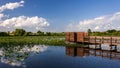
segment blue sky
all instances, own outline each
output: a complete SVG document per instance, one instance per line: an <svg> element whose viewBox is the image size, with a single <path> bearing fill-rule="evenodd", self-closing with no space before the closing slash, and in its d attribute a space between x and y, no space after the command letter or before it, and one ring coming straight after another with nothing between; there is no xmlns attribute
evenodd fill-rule
<svg viewBox="0 0 120 68"><path fill-rule="evenodd" d="M37 27L41 27L40 28L36 30L35 26L30 28L26 28L29 26L13 27L15 28L10 27L6 28L2 26L4 25L0 25L1 31L6 31L6 29L13 30L16 28L23 28L27 30L28 31L32 30L33 32L38 30L47 31L85 31L89 28L90 28L95 31L95 30L102 31L106 29L120 29L118 28L114 28L117 26L118 27L119 24L114 24L113 22L117 23L119 23L117 19L117 22L116 22L116 17L114 21L109 21L113 23L110 25L115 25L114 27L109 25L109 23L105 23L106 21L104 20L110 20L116 13L120 12L120 0L23 0L24 2L22 7L20 7L20 6L11 10L12 9L6 9L0 13L10 17L6 18L9 19L11 22L11 18L16 17L17 19L17 21L20 16L25 16L25 18L31 18L37 16L39 20L41 17L45 19L44 23L45 22L49 23L49 26L43 26L45 27L39 26ZM8 3L12 3L19 2L22 0L0 0L0 6L2 6ZM104 17L105 17L103 22L103 18L102 19L99 24L94 25L94 24L96 20L93 19L101 17ZM101 29L105 26L104 25L107 25L111 28L107 28ZM102 26L99 27L100 23L104 23L105 24ZM91 22L85 25L83 25L85 22ZM0 23L4 23L5 19ZM118 16L117 18L120 18L119 15L118 17L119 13L117 16ZM25 19L24 21L22 21L24 24ZM86 26L84 27L80 28L82 27L81 26ZM43 22L39 22L37 23L41 23ZM17 25L19 23L18 21ZM79 23L83 23L83 24L81 24ZM5 25L8 26L10 25ZM92 22L90 21L94 21ZM98 20L97 21L98 23ZM87 26L89 27L86 27Z"/></svg>

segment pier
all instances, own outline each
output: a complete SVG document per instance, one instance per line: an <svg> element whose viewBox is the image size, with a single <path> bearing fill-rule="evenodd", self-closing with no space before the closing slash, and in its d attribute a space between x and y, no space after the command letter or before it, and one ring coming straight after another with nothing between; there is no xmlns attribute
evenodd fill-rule
<svg viewBox="0 0 120 68"><path fill-rule="evenodd" d="M103 44L116 45L120 45L120 37L112 36L90 36L88 33L84 32L66 32L66 41L68 42L81 43L86 43L99 44Z"/></svg>
<svg viewBox="0 0 120 68"><path fill-rule="evenodd" d="M101 49L101 44L106 44L110 46L112 51L113 48L113 46L115 51L117 48L117 46L120 46L120 37L114 36L91 36L86 32L66 32L66 42L71 43L71 42L74 43L80 43L84 44L85 43L97 45L94 47L97 49L98 44L100 49Z"/></svg>

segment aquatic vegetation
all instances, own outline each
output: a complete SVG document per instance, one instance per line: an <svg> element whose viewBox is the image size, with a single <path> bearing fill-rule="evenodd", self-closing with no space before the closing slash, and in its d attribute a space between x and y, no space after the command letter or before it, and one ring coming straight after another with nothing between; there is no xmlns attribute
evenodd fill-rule
<svg viewBox="0 0 120 68"><path fill-rule="evenodd" d="M65 45L65 37L63 36L9 36L7 37L0 37L0 46L5 45L19 45L32 44L40 44L53 45Z"/></svg>

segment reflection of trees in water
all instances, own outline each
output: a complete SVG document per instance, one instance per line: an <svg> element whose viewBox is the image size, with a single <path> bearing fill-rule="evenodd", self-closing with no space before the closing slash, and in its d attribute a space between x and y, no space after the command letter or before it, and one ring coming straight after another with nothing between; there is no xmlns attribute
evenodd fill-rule
<svg viewBox="0 0 120 68"><path fill-rule="evenodd" d="M9 46L1 47L0 50L0 60L3 64L4 63L14 66L21 66L25 67L25 63L24 60L30 56L36 54L41 53L39 52L44 52L47 48L47 46L43 45L26 45L22 46Z"/></svg>

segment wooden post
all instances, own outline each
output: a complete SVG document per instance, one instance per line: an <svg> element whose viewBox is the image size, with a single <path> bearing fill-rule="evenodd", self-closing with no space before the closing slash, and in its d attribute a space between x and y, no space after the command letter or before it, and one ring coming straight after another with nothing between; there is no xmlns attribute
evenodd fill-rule
<svg viewBox="0 0 120 68"><path fill-rule="evenodd" d="M112 37L110 37L110 45L112 45Z"/></svg>
<svg viewBox="0 0 120 68"><path fill-rule="evenodd" d="M115 39L115 43L117 43L117 39Z"/></svg>
<svg viewBox="0 0 120 68"><path fill-rule="evenodd" d="M108 58L112 59L112 52L110 52L110 57Z"/></svg>
<svg viewBox="0 0 120 68"><path fill-rule="evenodd" d="M95 37L95 50L96 48L96 35Z"/></svg>
<svg viewBox="0 0 120 68"><path fill-rule="evenodd" d="M84 44L84 32L83 35L83 40L82 44Z"/></svg>
<svg viewBox="0 0 120 68"><path fill-rule="evenodd" d="M99 44L99 49L103 49L101 47L101 44Z"/></svg>
<svg viewBox="0 0 120 68"><path fill-rule="evenodd" d="M101 40L103 44L104 42L104 37L102 35L102 40Z"/></svg>
<svg viewBox="0 0 120 68"><path fill-rule="evenodd" d="M110 45L110 60L112 57L112 45Z"/></svg>
<svg viewBox="0 0 120 68"><path fill-rule="evenodd" d="M96 50L94 50L95 55L96 57Z"/></svg>
<svg viewBox="0 0 120 68"><path fill-rule="evenodd" d="M101 45L101 38L99 42Z"/></svg>
<svg viewBox="0 0 120 68"><path fill-rule="evenodd" d="M102 58L103 56L103 49L101 52Z"/></svg>
<svg viewBox="0 0 120 68"><path fill-rule="evenodd" d="M96 43L96 35L95 37L95 45Z"/></svg>
<svg viewBox="0 0 120 68"><path fill-rule="evenodd" d="M116 44L114 49L115 49L116 52L117 50L117 46Z"/></svg>
<svg viewBox="0 0 120 68"><path fill-rule="evenodd" d="M110 51L112 51L112 45L110 45Z"/></svg>
<svg viewBox="0 0 120 68"><path fill-rule="evenodd" d="M88 37L88 42L90 45L90 34Z"/></svg>

